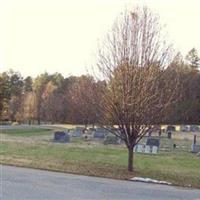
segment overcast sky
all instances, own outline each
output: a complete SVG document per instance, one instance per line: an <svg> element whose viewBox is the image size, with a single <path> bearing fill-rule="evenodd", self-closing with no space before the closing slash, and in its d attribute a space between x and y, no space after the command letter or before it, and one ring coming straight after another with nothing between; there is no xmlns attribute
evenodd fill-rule
<svg viewBox="0 0 200 200"><path fill-rule="evenodd" d="M200 28L199 24L200 18L200 0L137 0L69 0L0 0L0 72L11 68L16 71L20 71L24 76L29 75L33 76L46 71L50 73L59 72L65 76L72 75L78 75L86 73L86 67L89 67L94 61L94 53L97 47L97 40L102 38L104 34L108 31L116 17L122 11L128 6L136 4L146 4L160 14L162 22L167 25L166 29L176 48L185 53L194 47L200 50Z"/></svg>

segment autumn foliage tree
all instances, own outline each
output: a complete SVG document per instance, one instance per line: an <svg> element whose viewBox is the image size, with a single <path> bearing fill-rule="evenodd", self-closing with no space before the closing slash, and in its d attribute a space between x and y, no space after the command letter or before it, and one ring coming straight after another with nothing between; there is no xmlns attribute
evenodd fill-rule
<svg viewBox="0 0 200 200"><path fill-rule="evenodd" d="M72 109L71 112L72 117L81 123L83 123L86 128L88 124L92 124L94 125L97 121L98 116L99 118L100 112L98 112L97 102L100 101L101 97L100 92L103 88L103 84L102 86L99 81L97 84L96 82L92 76L87 76L83 75L85 76L77 77L75 81L71 86L69 93L69 95L71 102Z"/></svg>

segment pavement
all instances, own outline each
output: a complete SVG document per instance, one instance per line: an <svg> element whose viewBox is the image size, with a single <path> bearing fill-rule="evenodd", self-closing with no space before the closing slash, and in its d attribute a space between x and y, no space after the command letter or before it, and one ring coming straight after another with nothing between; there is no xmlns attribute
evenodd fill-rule
<svg viewBox="0 0 200 200"><path fill-rule="evenodd" d="M176 187L164 185L143 183L139 182L124 181L102 178L82 176L63 173L54 172L39 170L15 167L0 165L1 184L0 197L1 200L68 200L107 200L111 199L122 200L155 200L159 199L164 200L168 199L169 200L200 200L200 190L187 188Z"/></svg>

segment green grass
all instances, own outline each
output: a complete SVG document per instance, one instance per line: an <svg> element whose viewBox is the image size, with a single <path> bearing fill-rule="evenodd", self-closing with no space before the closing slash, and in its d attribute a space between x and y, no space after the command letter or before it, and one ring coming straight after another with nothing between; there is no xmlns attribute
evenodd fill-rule
<svg viewBox="0 0 200 200"><path fill-rule="evenodd" d="M128 173L126 169L127 167L127 151L125 147L101 146L92 146L85 144L85 146L77 143L73 144L61 144L47 143L46 145L40 144L29 144L18 142L2 142L0 146L1 158L1 162L7 164L13 164L23 166L69 172L90 175L125 179L136 176L148 177L171 182L174 184L184 186L191 186L200 188L200 159L188 152L183 152L175 151L168 153L161 153L157 155L135 154L134 164L135 163L135 173Z"/></svg>
<svg viewBox="0 0 200 200"><path fill-rule="evenodd" d="M33 129L15 129L3 131L10 140L2 140L0 144L0 161L2 164L6 164L52 170L89 175L124 179L128 179L134 176L139 176L153 178L160 180L168 181L174 184L182 186L190 186L200 188L200 160L196 155L189 152L191 144L191 140L177 138L170 140L166 138L162 138L161 143L161 150L158 155L136 154L134 156L134 161L135 171L131 173L127 171L127 149L122 145L106 145L84 141L79 138L71 138L71 142L67 144L52 143L50 140L46 140L40 143L40 136L45 135L52 134L53 130L47 129L31 128ZM32 140L28 142L24 139L31 136L37 136L37 140ZM178 148L174 149L172 147L175 142ZM11 136L21 136L18 141L17 139ZM145 143L146 139L145 138L141 141Z"/></svg>
<svg viewBox="0 0 200 200"><path fill-rule="evenodd" d="M10 129L2 130L1 133L4 134L11 136L26 136L24 137L34 136L47 135L52 133L52 130L48 129L32 128L31 129L27 128L25 129Z"/></svg>

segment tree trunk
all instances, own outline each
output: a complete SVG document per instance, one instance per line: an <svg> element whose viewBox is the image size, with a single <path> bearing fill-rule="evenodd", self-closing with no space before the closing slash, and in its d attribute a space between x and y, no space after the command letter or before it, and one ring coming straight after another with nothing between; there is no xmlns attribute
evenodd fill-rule
<svg viewBox="0 0 200 200"><path fill-rule="evenodd" d="M131 171L132 173L133 169L133 149L134 148L130 147L128 149L128 171Z"/></svg>

